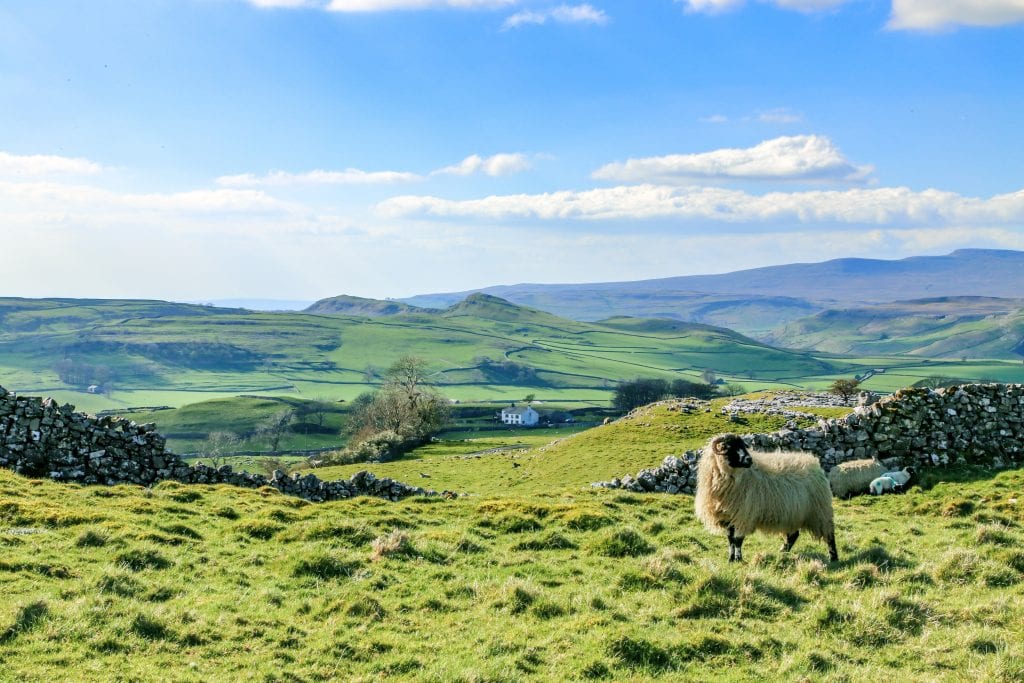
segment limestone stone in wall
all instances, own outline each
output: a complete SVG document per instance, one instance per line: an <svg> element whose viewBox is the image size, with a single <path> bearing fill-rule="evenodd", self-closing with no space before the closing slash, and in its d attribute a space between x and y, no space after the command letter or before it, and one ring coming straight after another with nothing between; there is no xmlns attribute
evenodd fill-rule
<svg viewBox="0 0 1024 683"><path fill-rule="evenodd" d="M864 401L847 417L821 421L812 429L787 429L772 433L742 435L751 447L761 450L800 450L816 453L826 471L841 462L868 457L891 460L902 466L932 467L953 464L975 464L996 467L1024 465L1024 384L970 384L939 389L905 389L876 402ZM688 464L690 470L685 476L674 468L665 469L668 458L662 466L608 482L596 482L594 486L642 491L666 491L684 477L687 484L677 488L679 492L692 493L699 450L682 453L679 460Z"/></svg>
<svg viewBox="0 0 1024 683"><path fill-rule="evenodd" d="M230 466L215 468L203 465L191 466L177 455L166 450L166 442L151 424L139 425L132 421L109 416L95 417L76 412L73 406L35 397L21 397L0 387L0 465L26 476L90 484L113 484L128 483L148 486L164 480L176 480L184 483L227 484L250 488L270 486L284 493L317 502L367 495L396 500L413 495L437 495L432 491L384 478L377 478L369 472L358 472L346 481L324 481L312 474L289 476L277 470L272 477L233 471Z"/></svg>

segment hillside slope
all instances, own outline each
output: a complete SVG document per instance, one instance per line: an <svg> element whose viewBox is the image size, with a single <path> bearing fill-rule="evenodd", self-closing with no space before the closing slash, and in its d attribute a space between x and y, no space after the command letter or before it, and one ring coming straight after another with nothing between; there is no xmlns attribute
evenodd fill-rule
<svg viewBox="0 0 1024 683"><path fill-rule="evenodd" d="M1024 300L969 297L944 297L932 299L829 310L791 322L765 335L769 342L792 348L802 348L825 352L860 355L907 354L933 358L987 358L1015 360L1024 356Z"/></svg>
<svg viewBox="0 0 1024 683"><path fill-rule="evenodd" d="M696 378L707 367L724 376L773 380L833 373L834 365L806 354L775 349L728 330L699 325L644 329L646 322L597 324L569 320L482 294L438 313L423 311L379 317L285 312L273 313L149 302L0 299L0 383L17 391L51 394L92 384L113 386L114 398L94 397L97 406L115 408L118 392L143 392L122 405L182 405L181 394L248 394L255 392L300 392L309 397L350 398L379 382L382 370L402 355L413 354L428 360L434 381L454 398L520 397L525 387L574 392L573 397L602 398L616 381L642 376ZM59 396L78 404L74 397Z"/></svg>

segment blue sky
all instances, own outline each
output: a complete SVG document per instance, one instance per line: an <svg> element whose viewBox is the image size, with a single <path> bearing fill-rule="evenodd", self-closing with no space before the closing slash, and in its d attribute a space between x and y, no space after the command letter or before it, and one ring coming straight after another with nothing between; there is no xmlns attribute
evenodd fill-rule
<svg viewBox="0 0 1024 683"><path fill-rule="evenodd" d="M568 2L537 0L149 0L137 2L43 0L0 5L0 262L6 276L1 295L311 299L343 293L382 297L510 283L643 279L848 256L892 258L970 247L1024 247L1024 0L655 0Z"/></svg>

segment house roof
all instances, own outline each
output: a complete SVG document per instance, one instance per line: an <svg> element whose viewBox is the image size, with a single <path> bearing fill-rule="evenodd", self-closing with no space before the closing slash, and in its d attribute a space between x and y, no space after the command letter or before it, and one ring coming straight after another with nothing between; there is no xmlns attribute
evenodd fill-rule
<svg viewBox="0 0 1024 683"><path fill-rule="evenodd" d="M512 414L523 415L530 411L534 410L529 406L522 407L509 407L502 409L501 413L504 415Z"/></svg>

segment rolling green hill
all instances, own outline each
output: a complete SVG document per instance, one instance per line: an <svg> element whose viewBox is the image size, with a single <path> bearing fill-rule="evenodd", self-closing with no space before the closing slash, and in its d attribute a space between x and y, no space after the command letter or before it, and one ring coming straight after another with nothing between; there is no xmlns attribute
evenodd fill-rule
<svg viewBox="0 0 1024 683"><path fill-rule="evenodd" d="M829 310L791 322L766 335L768 342L792 348L802 348L825 352L860 355L877 354L897 355L904 354L932 358L961 358L1020 359L1024 354L1024 300L971 297L943 297L938 298Z"/></svg>
<svg viewBox="0 0 1024 683"><path fill-rule="evenodd" d="M614 320L607 323L576 322L485 295L476 295L441 312L420 311L379 317L289 312L258 312L162 302L0 299L0 384L16 391L48 394L91 410L163 405L178 406L199 400L246 393L293 394L305 397L351 398L377 383L383 369L402 355L413 354L427 359L433 372L431 379L452 399L477 400L521 398L526 387L550 400L606 400L615 381L640 376L697 378L706 367L725 377L771 383L831 374L850 366L801 353L775 349L731 331L710 326ZM113 388L110 395L81 393L90 385Z"/></svg>

